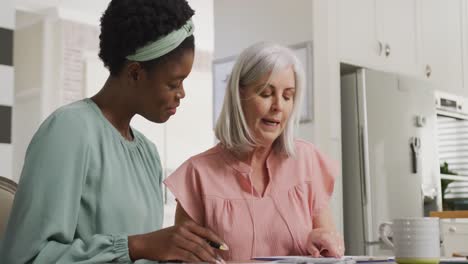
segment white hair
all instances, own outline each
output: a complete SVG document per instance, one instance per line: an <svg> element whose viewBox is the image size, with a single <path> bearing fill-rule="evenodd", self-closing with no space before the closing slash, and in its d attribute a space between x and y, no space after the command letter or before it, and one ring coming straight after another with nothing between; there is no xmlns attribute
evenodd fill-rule
<svg viewBox="0 0 468 264"><path fill-rule="evenodd" d="M249 152L257 146L257 142L248 127L245 118L242 107L240 95L240 88L252 84L269 73L270 74L268 82L274 74L288 67L292 66L295 77L295 87L294 104L292 112L286 124L284 131L274 143L274 148L284 152L289 156L295 156L295 147L294 143L295 135L295 131L299 123L302 95L305 88L305 76L302 65L292 51L288 48L273 43L265 42L260 42L249 47L240 54L234 66L229 78L224 99L223 106L215 127L215 134L218 139L226 148L235 152ZM256 92L260 94L267 85Z"/></svg>

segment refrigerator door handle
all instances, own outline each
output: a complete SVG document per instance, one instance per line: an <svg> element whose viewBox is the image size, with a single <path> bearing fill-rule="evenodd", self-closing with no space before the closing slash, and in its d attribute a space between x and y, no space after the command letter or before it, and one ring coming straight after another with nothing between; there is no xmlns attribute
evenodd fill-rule
<svg viewBox="0 0 468 264"><path fill-rule="evenodd" d="M364 153L365 148L364 143L364 127L360 126L359 133L359 154L361 162L360 170L361 170L360 174L362 187L361 185L361 197L363 197L362 202L363 205L367 205L368 201L367 196L367 184L365 168L366 166L366 159Z"/></svg>

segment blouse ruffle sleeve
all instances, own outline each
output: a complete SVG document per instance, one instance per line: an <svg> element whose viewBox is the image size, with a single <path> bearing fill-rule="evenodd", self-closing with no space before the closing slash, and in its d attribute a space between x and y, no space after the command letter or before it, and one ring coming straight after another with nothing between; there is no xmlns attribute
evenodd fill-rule
<svg viewBox="0 0 468 264"><path fill-rule="evenodd" d="M190 159L183 164L163 182L174 195L178 202L189 216L197 223L204 226L204 205L202 199L203 196L199 174Z"/></svg>
<svg viewBox="0 0 468 264"><path fill-rule="evenodd" d="M313 150L314 154L313 156L314 158L315 170L313 176L312 184L308 185L309 188L312 188L311 205L312 210L311 215L312 217L318 215L323 208L328 207L331 197L333 193L336 176L339 174L338 165L333 161L315 149Z"/></svg>

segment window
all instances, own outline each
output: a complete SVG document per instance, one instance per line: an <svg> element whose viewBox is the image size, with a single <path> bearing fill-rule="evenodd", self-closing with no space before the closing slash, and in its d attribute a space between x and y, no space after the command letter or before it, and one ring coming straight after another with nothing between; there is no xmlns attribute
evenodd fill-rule
<svg viewBox="0 0 468 264"><path fill-rule="evenodd" d="M449 170L458 174L459 175L468 177L468 120L460 119L441 115L437 115L437 131L439 155L440 164L447 162Z"/></svg>

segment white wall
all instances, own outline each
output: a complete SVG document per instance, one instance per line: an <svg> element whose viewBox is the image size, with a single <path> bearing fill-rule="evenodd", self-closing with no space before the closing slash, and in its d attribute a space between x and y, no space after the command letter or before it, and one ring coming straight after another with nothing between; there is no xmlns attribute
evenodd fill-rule
<svg viewBox="0 0 468 264"><path fill-rule="evenodd" d="M226 0L217 0L214 7L215 17L215 60L238 54L246 47L258 41L273 41L285 45L290 45L311 40L313 44L313 99L312 103L314 115L312 123L302 124L299 133L300 137L312 142L333 159L341 163L340 125L339 78L339 65L336 58L336 31L329 31L330 27L335 27L334 16L329 15L334 5L325 0L320 1L300 0L287 1L277 0L236 1ZM342 203L341 176L338 176L335 186L335 191L332 202L332 207L337 224L340 229L342 225Z"/></svg>
<svg viewBox="0 0 468 264"><path fill-rule="evenodd" d="M13 109L13 96L14 84L13 80L14 72L14 68L10 61L6 58L14 52L9 46L12 40L11 38L15 25L15 19L14 0L2 0L0 11L0 29L2 32L2 37L0 37L0 51L2 54L0 62L0 80L1 84L0 93L0 109L2 118L0 121L0 135L6 135L0 139L0 176L12 178L12 160L11 129L12 122L11 117Z"/></svg>
<svg viewBox="0 0 468 264"><path fill-rule="evenodd" d="M2 8L0 10L0 27L10 29L14 29L15 27L15 12L14 5L15 1L13 0L2 0L1 4Z"/></svg>
<svg viewBox="0 0 468 264"><path fill-rule="evenodd" d="M14 89L13 90L14 84L14 68L10 66L0 64L0 79L2 84L0 87L0 105L6 105L10 106L13 105Z"/></svg>
<svg viewBox="0 0 468 264"><path fill-rule="evenodd" d="M0 90L0 106L5 107L12 108L13 104L14 70L12 66L0 65L0 83L1 81ZM12 178L13 154L13 150L12 144L6 143L0 143L0 176ZM0 129L10 129L10 124L3 124L4 121L0 121Z"/></svg>
<svg viewBox="0 0 468 264"><path fill-rule="evenodd" d="M42 69L43 61L43 51L44 47L43 38L44 25L40 16L34 14L23 12L17 12L16 17L17 25L14 38L14 64L17 65L15 72L15 87L14 91L15 97L15 110L13 113L13 171L12 178L16 181L20 180L19 179L27 147L34 133L38 128L41 121L41 93L43 85L43 73Z"/></svg>
<svg viewBox="0 0 468 264"><path fill-rule="evenodd" d="M315 143L331 157L336 160L341 168L341 159L342 155L341 144L341 110L340 87L340 69L337 50L336 0L313 0L314 55L314 74L315 100L313 101L315 114ZM343 192L342 179L341 173L337 178L335 184L335 192L332 201L332 207L337 224L342 232L343 228L343 209L342 194Z"/></svg>
<svg viewBox="0 0 468 264"><path fill-rule="evenodd" d="M193 20L195 26L195 30L194 35L196 39L196 49L203 50L213 52L214 48L214 7L213 0L188 0L189 5L195 10L195 14Z"/></svg>
<svg viewBox="0 0 468 264"><path fill-rule="evenodd" d="M13 162L12 153L13 153L12 146L11 144L0 143L0 176L10 178L12 178L12 166Z"/></svg>

